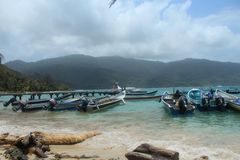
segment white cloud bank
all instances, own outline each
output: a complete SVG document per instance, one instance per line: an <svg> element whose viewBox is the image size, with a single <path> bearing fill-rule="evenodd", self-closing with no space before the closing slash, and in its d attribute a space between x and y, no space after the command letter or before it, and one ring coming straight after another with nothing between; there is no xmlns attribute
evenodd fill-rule
<svg viewBox="0 0 240 160"><path fill-rule="evenodd" d="M35 60L69 54L83 54L95 56L100 56L117 55L127 57L168 61L186 58L204 58L225 61L231 61L240 62L240 10L228 10L205 17L197 18L192 17L188 12L192 2L188 0L181 3L174 3L169 0L146 0L139 4L131 0L119 0L109 9L107 0L6 0L0 0L0 51L5 54L6 59L10 60L14 59Z"/></svg>

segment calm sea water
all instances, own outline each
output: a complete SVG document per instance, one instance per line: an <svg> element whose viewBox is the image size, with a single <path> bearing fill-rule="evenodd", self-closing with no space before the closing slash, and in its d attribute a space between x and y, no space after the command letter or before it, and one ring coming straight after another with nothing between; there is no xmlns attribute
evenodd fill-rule
<svg viewBox="0 0 240 160"><path fill-rule="evenodd" d="M211 160L240 160L240 112L229 111L224 113L220 112L200 112L196 111L192 116L176 116L174 117L167 113L162 103L158 103L158 101L128 101L126 104L120 105L110 109L96 113L84 113L65 111L67 112L49 112L45 111L26 113L13 113L10 108L5 108L1 107L0 114L0 132L23 133L27 133L33 130L66 133L77 133L86 131L97 130L102 132L103 134L83 143L83 145L97 147L121 147L130 150L142 143L150 143L157 146L161 146L179 151L181 159L191 160L202 155L206 155L210 157ZM172 88L165 89L161 88L159 94L166 90L172 91ZM186 90L189 88L183 88Z"/></svg>

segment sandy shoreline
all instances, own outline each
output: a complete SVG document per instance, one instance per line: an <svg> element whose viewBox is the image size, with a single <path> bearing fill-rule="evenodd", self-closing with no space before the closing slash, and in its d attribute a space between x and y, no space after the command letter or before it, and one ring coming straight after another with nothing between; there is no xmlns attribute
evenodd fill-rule
<svg viewBox="0 0 240 160"><path fill-rule="evenodd" d="M80 145L82 144L76 144L78 145L73 145L55 146L51 146L51 152L56 153L66 153L70 155L75 156L75 155L80 156L85 155L91 157L100 157L98 158L92 158L97 160L104 159L104 160L113 159L111 160L120 159L118 160L126 159L124 155L127 153L127 150L122 148L110 148L112 147L106 148L95 148L83 146Z"/></svg>
<svg viewBox="0 0 240 160"><path fill-rule="evenodd" d="M101 139L113 141L108 138L110 137L105 137L104 134L85 140L84 142L73 145L51 145L50 147L51 151L47 153L48 157L46 160L57 160L54 157L55 154L66 154L72 156L77 156L81 157L85 156L91 158L82 158L80 159L87 160L127 160L126 156L124 155L130 151L134 150L133 149L123 145L120 145L119 142L113 142L119 145L114 146L109 144L104 141L98 140ZM226 151L222 149L220 150L216 150L204 147L202 148L194 148L191 150L185 145L184 145L180 148L175 143L173 146L169 147L165 146L164 144L160 145L156 143L151 142L148 144L152 144L157 147L163 147L167 149L169 149L177 151L180 153L180 159L185 160L189 160L198 159L202 156L205 155L209 157L209 159L213 160L238 159L237 157L239 157L238 152L230 152L230 150ZM0 160L5 160L4 155L3 157L4 150L3 146L0 146ZM63 160L74 160L74 158L63 158ZM148 141L144 141L146 142L138 142L140 143L135 145L137 146L143 143L148 143ZM34 155L28 159L32 160L36 160Z"/></svg>
<svg viewBox="0 0 240 160"><path fill-rule="evenodd" d="M89 141L94 138L92 137L80 143L73 145L50 145L50 152L46 152L46 155L49 157L45 159L48 160L52 160L57 158L53 157L58 154L68 155L73 157L76 156L80 157L84 160L84 159L105 160L125 160L125 154L128 152L126 147L110 147L112 146L106 147L101 147L93 141ZM5 160L4 154L6 145L5 147L0 145L0 160ZM29 155L29 159L35 159L35 155ZM71 159L76 159L74 158L60 158L64 160Z"/></svg>
<svg viewBox="0 0 240 160"><path fill-rule="evenodd" d="M80 156L93 157L91 158L81 158L82 160L86 159L91 160L89 159L100 160L126 160L125 156L124 156L127 152L127 150L122 148L93 148L82 146L78 144L79 145L64 145L50 146L51 150L48 154L47 152L47 154L49 158L46 158L46 160L55 159L54 156L54 154L66 154L72 156ZM0 160L5 160L5 159L3 155L4 151L4 148L0 146ZM75 158L65 158L62 160L70 160ZM34 160L35 156L33 156L29 158Z"/></svg>

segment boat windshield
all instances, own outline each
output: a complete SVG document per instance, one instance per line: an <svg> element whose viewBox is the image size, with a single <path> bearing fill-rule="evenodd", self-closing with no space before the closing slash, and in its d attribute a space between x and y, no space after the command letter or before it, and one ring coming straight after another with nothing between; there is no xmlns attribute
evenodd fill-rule
<svg viewBox="0 0 240 160"><path fill-rule="evenodd" d="M201 100L202 98L202 94L200 90L195 90L191 91L189 95L190 97L191 98L197 100Z"/></svg>

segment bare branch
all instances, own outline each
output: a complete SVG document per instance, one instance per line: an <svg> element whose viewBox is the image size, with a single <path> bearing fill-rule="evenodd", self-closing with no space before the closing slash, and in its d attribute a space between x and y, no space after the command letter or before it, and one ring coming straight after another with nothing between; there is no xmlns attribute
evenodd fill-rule
<svg viewBox="0 0 240 160"><path fill-rule="evenodd" d="M109 8L113 7L111 6L114 5L117 0L111 0L109 3Z"/></svg>

